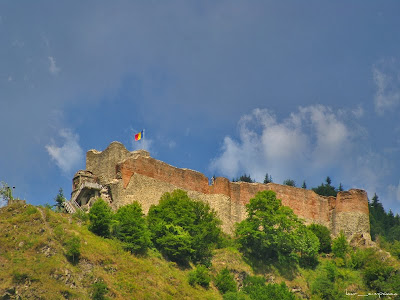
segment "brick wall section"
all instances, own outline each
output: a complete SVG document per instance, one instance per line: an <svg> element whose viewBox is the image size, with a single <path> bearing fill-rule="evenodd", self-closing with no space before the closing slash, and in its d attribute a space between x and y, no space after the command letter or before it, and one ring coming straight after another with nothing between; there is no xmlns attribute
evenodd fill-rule
<svg viewBox="0 0 400 300"><path fill-rule="evenodd" d="M133 194L137 194L135 187L138 183L133 175L137 174L154 179L154 184L163 182L170 185L165 191L157 191L161 193L170 190L172 186L191 192L203 194L207 202L211 201L212 207L218 208L223 206L212 202L218 201L218 194L221 199L229 199L231 216L226 216L227 207L223 207L224 211L217 212L220 216L224 215L222 221L230 226L244 217L242 208L258 191L271 190L276 192L277 198L281 199L283 204L292 208L295 214L304 219L309 223L313 222L322 224L330 228L335 235L342 229L349 235L359 232L364 233L369 233L368 199L364 190L353 190L338 193L337 198L321 196L312 191L273 183L265 184L258 183L230 182L227 178L217 177L213 185L209 185L209 179L201 173L193 170L177 168L149 156L147 152L129 152L121 143L113 142L104 152L89 151L87 157L87 168L100 178L103 184L116 178L122 178L120 188L114 190L114 195L121 195L118 200L123 203L129 202ZM159 201L150 196L149 202ZM146 193L143 189L141 193Z"/></svg>

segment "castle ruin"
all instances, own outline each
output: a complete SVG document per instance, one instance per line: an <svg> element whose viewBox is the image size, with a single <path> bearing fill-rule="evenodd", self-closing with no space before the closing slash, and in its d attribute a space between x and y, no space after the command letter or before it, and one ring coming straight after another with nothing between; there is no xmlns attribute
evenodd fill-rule
<svg viewBox="0 0 400 300"><path fill-rule="evenodd" d="M65 206L68 212L72 213L79 209L88 210L94 200L101 196L115 210L124 205L137 201L142 205L143 210L146 215L151 205L157 204L162 194L178 189L186 190L189 197L207 202L216 212L222 221L222 228L225 233L233 233L235 223L243 220L246 216L246 209L245 204L259 191L270 190L274 191L283 204L292 208L295 214L305 220L307 224L314 223L326 225L335 236L342 230L349 239L356 234L369 239L370 232L368 202L366 191L355 189L339 192L337 197L327 197L321 196L310 190L272 183L267 184L240 182L230 182L227 178L217 177L210 186L208 177L199 172L188 169L177 168L151 157L147 151L141 150L130 152L120 142L112 142L104 151L88 150L86 158L86 170L79 171L74 175L71 200L66 202Z"/></svg>

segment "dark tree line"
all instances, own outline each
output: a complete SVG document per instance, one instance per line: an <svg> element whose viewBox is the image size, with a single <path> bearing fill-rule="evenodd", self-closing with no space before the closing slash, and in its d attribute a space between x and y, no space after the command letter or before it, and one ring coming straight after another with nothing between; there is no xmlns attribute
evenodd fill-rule
<svg viewBox="0 0 400 300"><path fill-rule="evenodd" d="M378 196L375 193L374 196L369 203L369 212L371 232L371 236L374 241L378 236L384 237L387 240L391 242L396 241L400 241L400 217L397 213L396 217L390 209L388 213L386 213L382 204L379 200Z"/></svg>

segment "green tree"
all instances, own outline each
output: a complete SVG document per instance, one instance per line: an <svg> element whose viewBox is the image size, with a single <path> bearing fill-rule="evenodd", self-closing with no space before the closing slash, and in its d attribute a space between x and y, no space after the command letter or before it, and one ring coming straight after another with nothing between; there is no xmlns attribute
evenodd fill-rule
<svg viewBox="0 0 400 300"><path fill-rule="evenodd" d="M304 179L302 186L301 186L303 189L307 189L307 186L305 181Z"/></svg>
<svg viewBox="0 0 400 300"><path fill-rule="evenodd" d="M220 240L221 230L220 226L221 222L217 217L215 211L213 211L207 203L190 199L185 191L179 190L175 190L171 193L166 193L162 196L158 205L151 205L147 218L152 240L154 244L161 252L174 261L187 262L191 261L196 262L207 263L212 255L212 250ZM180 246L175 249L171 246L175 243Z"/></svg>
<svg viewBox="0 0 400 300"><path fill-rule="evenodd" d="M287 179L283 181L283 185L292 186L292 187L296 187L295 181L291 179Z"/></svg>
<svg viewBox="0 0 400 300"><path fill-rule="evenodd" d="M237 290L237 286L233 276L229 271L227 268L223 268L217 275L214 280L214 283L218 290L223 294L230 292L236 292Z"/></svg>
<svg viewBox="0 0 400 300"><path fill-rule="evenodd" d="M345 257L347 253L349 250L349 244L345 236L342 230L339 235L333 240L332 245L332 251L335 256L341 258L345 259Z"/></svg>
<svg viewBox="0 0 400 300"><path fill-rule="evenodd" d="M267 172L266 174L263 182L265 184L274 182L272 180L271 174L270 176Z"/></svg>
<svg viewBox="0 0 400 300"><path fill-rule="evenodd" d="M61 212L64 211L64 207L63 204L66 200L66 199L63 193L63 189L61 188L59 188L59 192L58 193L54 199L55 203L55 208L57 212Z"/></svg>
<svg viewBox="0 0 400 300"><path fill-rule="evenodd" d="M99 198L92 206L89 212L89 218L90 222L89 226L89 230L98 235L105 237L109 237L110 233L110 227L113 215L110 207L103 199Z"/></svg>
<svg viewBox="0 0 400 300"><path fill-rule="evenodd" d="M238 181L253 183L256 181L252 179L250 175L249 173L249 175L245 174L242 175L239 178L233 179L233 182L240 182Z"/></svg>
<svg viewBox="0 0 400 300"><path fill-rule="evenodd" d="M330 233L330 230L325 226L318 224L313 223L307 227L316 235L319 240L320 244L320 247L319 252L322 253L330 253L331 251L331 247L332 241Z"/></svg>
<svg viewBox="0 0 400 300"><path fill-rule="evenodd" d="M80 239L78 236L74 236L66 241L65 244L66 252L65 254L68 260L73 263L77 263L79 261L80 255Z"/></svg>
<svg viewBox="0 0 400 300"><path fill-rule="evenodd" d="M264 261L271 259L277 259L282 263L291 263L297 260L297 228L300 226L301 222L291 209L281 204L281 200L276 198L275 192L271 191L261 191L254 196L246 206L247 213L248 215L246 219L236 225L236 236L241 249L245 255Z"/></svg>
<svg viewBox="0 0 400 300"><path fill-rule="evenodd" d="M320 247L320 243L318 238L314 233L310 230L305 226L303 225L298 228L297 233L298 238L297 239L297 247L300 254L300 264L304 267L311 267L315 266L318 262L318 252Z"/></svg>
<svg viewBox="0 0 400 300"><path fill-rule="evenodd" d="M147 227L145 218L140 205L137 201L133 203L125 206L120 207L114 216L116 222L113 228L113 235L124 243L125 249L137 254L142 254L146 252L151 243L150 238L150 233Z"/></svg>
<svg viewBox="0 0 400 300"><path fill-rule="evenodd" d="M329 176L326 179L326 184L323 184L323 183L319 186L315 188L312 188L313 191L320 195L325 196L332 196L336 197L338 192L335 188L335 187L331 185L331 180Z"/></svg>

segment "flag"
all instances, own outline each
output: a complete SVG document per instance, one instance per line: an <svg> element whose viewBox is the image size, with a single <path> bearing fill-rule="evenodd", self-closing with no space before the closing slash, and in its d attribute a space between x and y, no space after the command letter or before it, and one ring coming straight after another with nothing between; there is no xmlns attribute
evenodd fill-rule
<svg viewBox="0 0 400 300"><path fill-rule="evenodd" d="M135 141L137 141L143 138L145 136L143 134L144 130L143 130L135 135Z"/></svg>

